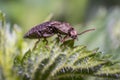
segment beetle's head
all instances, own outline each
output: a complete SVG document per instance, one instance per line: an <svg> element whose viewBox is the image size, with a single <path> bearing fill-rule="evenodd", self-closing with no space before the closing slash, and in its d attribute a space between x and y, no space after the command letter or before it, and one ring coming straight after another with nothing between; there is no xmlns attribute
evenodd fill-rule
<svg viewBox="0 0 120 80"><path fill-rule="evenodd" d="M73 28L71 28L69 32L69 36L74 39L77 39L77 31Z"/></svg>

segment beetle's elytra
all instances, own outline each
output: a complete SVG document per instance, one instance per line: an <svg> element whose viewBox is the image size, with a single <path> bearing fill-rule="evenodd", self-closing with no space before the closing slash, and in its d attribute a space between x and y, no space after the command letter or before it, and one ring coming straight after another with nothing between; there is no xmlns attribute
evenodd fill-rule
<svg viewBox="0 0 120 80"><path fill-rule="evenodd" d="M47 21L49 22L45 22L34 27L27 32L24 36L24 38L34 39L38 39L42 38L47 39L45 38L50 37L56 34L57 34L59 38L63 43L67 38L71 37L73 39L77 39L77 35L80 35L84 33L95 29L89 29L84 31L79 34L77 32L69 23L56 21ZM65 36L63 39L61 35L65 35Z"/></svg>

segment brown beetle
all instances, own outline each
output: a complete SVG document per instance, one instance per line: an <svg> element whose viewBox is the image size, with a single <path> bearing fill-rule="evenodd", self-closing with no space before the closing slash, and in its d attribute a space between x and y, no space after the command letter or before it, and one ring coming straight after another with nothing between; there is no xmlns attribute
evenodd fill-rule
<svg viewBox="0 0 120 80"><path fill-rule="evenodd" d="M30 30L24 35L24 38L35 39L39 39L37 43L39 42L40 38L44 38L44 41L45 39L48 44L48 41L46 39L48 37L50 37L56 34L57 34L61 42L63 42L68 38L70 37L75 40L76 38L77 40L77 35L80 35L86 32L91 31L96 29L89 29L82 32L78 34L76 30L71 26L70 25L69 23L56 21L47 21L49 22L45 22L41 24L34 27ZM65 35L65 36L63 39L61 35Z"/></svg>

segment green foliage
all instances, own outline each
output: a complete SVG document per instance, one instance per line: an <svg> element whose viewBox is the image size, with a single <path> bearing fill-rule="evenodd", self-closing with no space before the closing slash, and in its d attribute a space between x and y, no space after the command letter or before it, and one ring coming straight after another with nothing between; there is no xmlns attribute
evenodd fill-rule
<svg viewBox="0 0 120 80"><path fill-rule="evenodd" d="M34 44L29 42L29 45L27 41L23 40L22 35L22 33L18 26L15 25L10 33L10 28L8 24L5 24L5 21L3 13L0 13L0 18L2 22L0 24L0 80L84 80L82 79L86 80L86 77L92 76L94 77L106 79L119 79L120 77L120 67L119 61L111 60L109 59L108 55L104 55L100 52L98 50L98 48L97 48L93 50L88 50L86 46L78 45L80 46L74 46L74 42L73 40L69 40L64 43L63 44L58 42L58 39L54 36L48 39L49 43L46 49L46 45L44 41L40 41L40 42L35 49L32 49L31 49L30 45L32 45L32 48L34 47Z"/></svg>
<svg viewBox="0 0 120 80"><path fill-rule="evenodd" d="M49 45L49 49L45 48L42 42L41 41L36 49L37 50L31 50L33 51L28 50L25 54L21 60L19 60L20 65L21 65L23 70L22 74L25 74L21 76L24 78L22 79L29 80L27 79L38 80L71 80L84 79L85 76L93 76L98 77L111 78L115 79L120 78L120 70L119 66L117 62L116 63L111 61L106 58L101 56L102 55L101 52L98 51L98 49L90 50L86 50L88 49L84 46L77 46L75 47L71 46L70 48L69 43L71 43L74 41L70 41L72 40L66 42L65 47L62 43L62 46L60 47L61 44L56 44L58 43L54 40L52 40ZM19 68L17 68L18 72L20 71Z"/></svg>

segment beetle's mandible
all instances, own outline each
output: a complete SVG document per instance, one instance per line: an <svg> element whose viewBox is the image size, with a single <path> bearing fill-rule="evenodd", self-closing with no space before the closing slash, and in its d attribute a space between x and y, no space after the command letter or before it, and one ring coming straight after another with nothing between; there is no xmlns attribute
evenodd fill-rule
<svg viewBox="0 0 120 80"><path fill-rule="evenodd" d="M53 35L57 34L60 40L60 41L64 42L66 39L71 37L71 38L75 40L76 38L77 40L77 35L80 35L86 32L94 30L95 29L89 29L82 32L78 34L77 32L69 23L56 21L47 21L49 22L45 22L34 27L27 32L24 36L24 38L35 39L39 39L40 41L40 38L44 38L47 42L46 38L49 37L53 36ZM63 39L61 35L65 35L65 36Z"/></svg>

